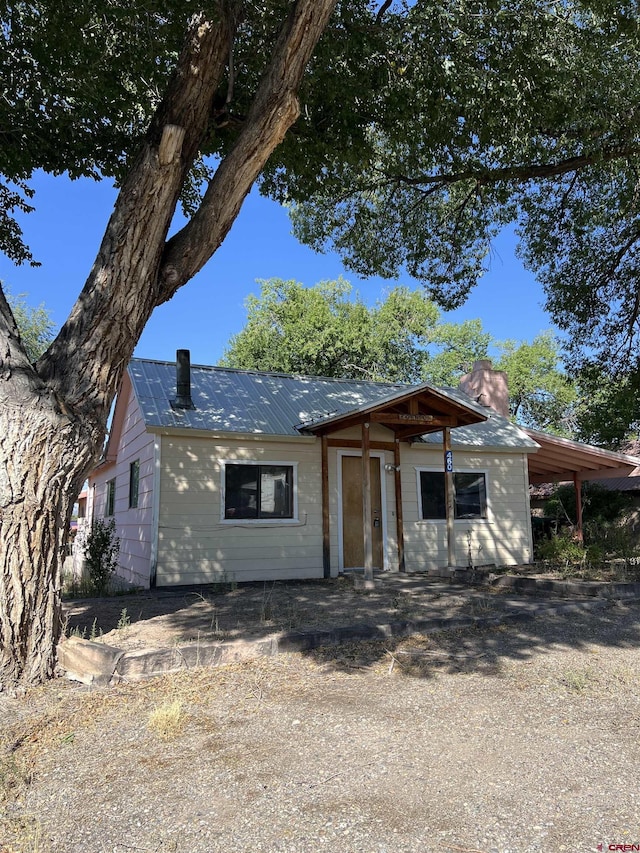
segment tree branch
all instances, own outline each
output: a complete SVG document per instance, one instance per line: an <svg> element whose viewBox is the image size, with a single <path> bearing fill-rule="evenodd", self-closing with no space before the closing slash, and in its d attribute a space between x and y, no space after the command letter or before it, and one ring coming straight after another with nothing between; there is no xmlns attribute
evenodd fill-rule
<svg viewBox="0 0 640 853"><path fill-rule="evenodd" d="M28 369L32 373L30 361L25 348L22 343L19 330L13 313L0 284L0 381L8 379L16 368L22 370Z"/></svg>
<svg viewBox="0 0 640 853"><path fill-rule="evenodd" d="M386 0L382 4L376 15L375 24L380 25L383 17L386 12L392 4L393 0Z"/></svg>
<svg viewBox="0 0 640 853"><path fill-rule="evenodd" d="M390 184L397 183L419 187L436 184L443 186L472 180L481 185L512 180L526 181L542 178L556 177L579 170L586 167L609 162L618 159L637 156L640 152L640 148L632 146L628 148L617 148L603 149L593 154L585 154L552 163L515 166L491 169L469 169L458 172L429 174L412 177L400 174L386 174L379 184Z"/></svg>
<svg viewBox="0 0 640 853"><path fill-rule="evenodd" d="M220 0L213 4L213 14L198 13L191 19L176 69L165 95L155 114L143 145L120 192L88 280L58 336L37 365L39 374L69 406L106 420L110 403L142 330L158 301L157 274L168 230L184 182L208 127L211 105L225 69L233 36L236 0Z"/></svg>
<svg viewBox="0 0 640 853"><path fill-rule="evenodd" d="M162 261L160 301L166 301L185 283L199 271L221 244L235 219L246 196L271 155L300 113L296 95L309 59L333 12L337 0L300 0L293 7L276 43L270 64L263 77L236 144L220 165L208 187L200 207L190 222L168 241Z"/></svg>

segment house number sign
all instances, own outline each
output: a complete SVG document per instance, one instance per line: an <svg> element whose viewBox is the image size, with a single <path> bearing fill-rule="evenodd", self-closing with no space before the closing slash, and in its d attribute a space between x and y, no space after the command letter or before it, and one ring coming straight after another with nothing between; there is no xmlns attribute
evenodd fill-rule
<svg viewBox="0 0 640 853"><path fill-rule="evenodd" d="M453 472L453 455L451 450L447 450L445 454L445 469L447 473Z"/></svg>

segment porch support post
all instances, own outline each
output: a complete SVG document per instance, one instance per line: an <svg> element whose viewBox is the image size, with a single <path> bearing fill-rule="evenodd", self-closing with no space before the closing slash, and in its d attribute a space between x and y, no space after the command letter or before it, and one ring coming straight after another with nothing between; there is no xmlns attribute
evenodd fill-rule
<svg viewBox="0 0 640 853"><path fill-rule="evenodd" d="M363 509L364 555L364 580L373 581L373 556L372 533L371 491L370 474L370 440L369 423L362 423L362 475Z"/></svg>
<svg viewBox="0 0 640 853"><path fill-rule="evenodd" d="M321 436L321 459L322 473L321 477L322 505L322 527L323 549L323 574L324 578L330 578L331 574L330 569L330 523L329 490L328 453L328 442L326 434Z"/></svg>
<svg viewBox="0 0 640 853"><path fill-rule="evenodd" d="M576 529L575 533L577 541L581 543L583 542L583 528L582 505L582 497L581 490L582 482L577 471L574 475L575 500L576 518Z"/></svg>
<svg viewBox="0 0 640 853"><path fill-rule="evenodd" d="M443 430L444 470L445 496L446 524L447 536L447 561L448 567L455 567L455 531L454 525L455 513L455 491L453 470L451 465L447 463L450 458L451 449L450 428L446 426Z"/></svg>
<svg viewBox="0 0 640 853"><path fill-rule="evenodd" d="M394 467L395 491L396 513L397 537L398 558L399 572L406 572L404 546L403 514L400 460L400 441L396 438L394 448Z"/></svg>

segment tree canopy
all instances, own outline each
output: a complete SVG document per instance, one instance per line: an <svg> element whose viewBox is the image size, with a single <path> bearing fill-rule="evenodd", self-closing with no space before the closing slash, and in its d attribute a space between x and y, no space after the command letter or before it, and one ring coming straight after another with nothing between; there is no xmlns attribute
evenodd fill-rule
<svg viewBox="0 0 640 853"><path fill-rule="evenodd" d="M262 281L260 296L251 295L247 301L247 323L244 329L232 338L220 363L234 367L346 378L364 378L394 382L420 382L425 354L421 346L426 343L428 331L436 321L438 310L421 292L402 287L392 289L385 300L369 309L359 297L351 299L351 285L342 279L322 282L308 288L297 282L272 279Z"/></svg>
<svg viewBox="0 0 640 853"><path fill-rule="evenodd" d="M260 296L252 295L247 300L247 323L239 333L231 338L221 363L230 367L346 378L366 378L381 381L415 383L427 381L435 385L457 385L462 375L470 370L475 360L489 357L490 351L498 354L495 368L506 371L509 381L511 413L514 419L526 426L569 434L576 390L561 368L558 346L551 333L540 334L532 342L496 341L484 330L479 319L457 323L441 321L439 309L420 291L402 287L393 288L373 306L366 306L345 280L325 281L308 288L296 281L261 280Z"/></svg>
<svg viewBox="0 0 640 853"><path fill-rule="evenodd" d="M521 221L522 255L546 285L553 319L570 332L590 321L571 345L619 346L632 359L633 300L624 300L633 279L637 224L634 218L635 164L639 149L637 111L640 76L640 33L634 7L609 0L531 0L420 2L373 3L341 0L317 48L311 72L300 85L304 110L261 174L262 191L294 206L297 235L317 248L333 245L356 272L395 276L403 270L427 284L432 298L447 307L459 304L482 273L492 237L505 222ZM186 19L199 8L192 0L87 4L37 0L2 4L4 48L0 68L8 83L0 111L3 139L2 172L9 181L26 182L34 168L123 179L175 65ZM288 5L284 0L229 4L238 21L230 67L226 69L212 108L211 125L182 197L190 210L195 208L197 182L208 173L203 157L227 153L242 127L258 80L264 52L271 43ZM3 247L17 258L25 257L13 224L5 220ZM9 182L4 189L7 201L21 202ZM564 300L567 289L581 298Z"/></svg>
<svg viewBox="0 0 640 853"><path fill-rule="evenodd" d="M495 364L496 368L505 371L508 377L511 414L518 423L536 429L547 430L568 436L573 435L575 428L574 408L578 397L576 386L559 366L559 345L550 331L537 336L530 342L503 341L498 344L500 355Z"/></svg>
<svg viewBox="0 0 640 853"><path fill-rule="evenodd" d="M640 32L635 6L608 0L495 0L385 3L340 0L316 49L313 65L299 87L304 107L294 127L271 156L259 178L262 191L292 207L296 235L317 249L334 247L355 272L393 277L406 273L425 283L430 298L447 309L460 304L485 268L492 237L507 222L518 222L522 257L543 283L552 320L565 332L571 368L595 367L627 386L639 370L636 255L640 229L636 217ZM13 213L30 208L29 178L35 169L124 180L173 71L182 45L185 21L200 8L193 0L58 3L53 0L6 2L0 4L1 31L0 71L6 83L0 110L3 143L0 164L0 246L17 261L31 260ZM230 0L220 6L232 18L233 46L211 106L209 125L180 191L187 213L197 210L201 188L236 142L245 124L268 50L290 4L283 0L257 4Z"/></svg>
<svg viewBox="0 0 640 853"><path fill-rule="evenodd" d="M395 41L390 42L388 84L378 98L398 106L394 122L385 109L369 129L369 151L356 162L330 162L325 180L311 198L296 196L295 233L318 249L330 246L340 251L348 266L360 274L376 273L392 277L404 270L425 283L429 296L445 308L459 306L486 266L492 237L506 222L519 222L520 252L527 266L538 274L547 294L546 307L556 325L565 332L569 359L574 371L592 362L611 377L638 372L640 320L637 283L640 228L637 209L639 135L640 29L635 5L597 0L537 3L512 1L505 3L416 4L408 9Z"/></svg>

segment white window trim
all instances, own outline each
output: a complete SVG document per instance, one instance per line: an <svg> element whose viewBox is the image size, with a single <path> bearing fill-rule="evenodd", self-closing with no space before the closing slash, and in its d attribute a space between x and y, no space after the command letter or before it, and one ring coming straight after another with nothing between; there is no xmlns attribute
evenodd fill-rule
<svg viewBox="0 0 640 853"><path fill-rule="evenodd" d="M270 527L274 525L284 525L299 524L298 493L298 461L282 461L267 459L230 459L219 460L221 475L221 482L220 523L229 526L243 526ZM279 518L233 519L225 518L226 490L226 465L285 466L293 469L293 518Z"/></svg>
<svg viewBox="0 0 640 853"><path fill-rule="evenodd" d="M490 482L489 471L484 468L462 467L455 467L453 474L483 474L485 479L486 504L487 518L476 518L454 519L454 525L463 525L476 524L485 525L491 523L492 516L490 492ZM442 519L424 518L422 514L421 485L420 476L421 472L432 472L444 474L443 468L435 466L415 466L418 510L418 519L419 523L437 524L441 525L446 524L446 518Z"/></svg>

